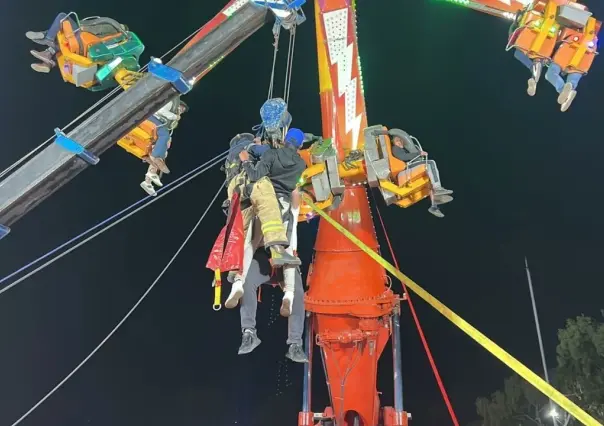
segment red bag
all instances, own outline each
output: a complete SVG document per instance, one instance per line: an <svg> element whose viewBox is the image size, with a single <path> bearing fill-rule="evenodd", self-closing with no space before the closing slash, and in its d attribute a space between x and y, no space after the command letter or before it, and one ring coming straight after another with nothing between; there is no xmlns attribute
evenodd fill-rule
<svg viewBox="0 0 604 426"><path fill-rule="evenodd" d="M243 265L243 257L245 238L245 233L243 227L243 222L238 193L234 193L232 197L227 218L227 223L222 229L214 244L207 262L206 267L214 271L218 269L222 272L237 270L241 270Z"/></svg>

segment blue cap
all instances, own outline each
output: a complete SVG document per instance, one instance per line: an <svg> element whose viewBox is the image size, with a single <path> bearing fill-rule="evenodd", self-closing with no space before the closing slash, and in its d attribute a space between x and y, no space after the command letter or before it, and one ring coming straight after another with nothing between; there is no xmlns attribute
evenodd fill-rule
<svg viewBox="0 0 604 426"><path fill-rule="evenodd" d="M293 146L298 149L302 144L304 140L304 134L300 129L294 128L290 128L286 134L284 142Z"/></svg>

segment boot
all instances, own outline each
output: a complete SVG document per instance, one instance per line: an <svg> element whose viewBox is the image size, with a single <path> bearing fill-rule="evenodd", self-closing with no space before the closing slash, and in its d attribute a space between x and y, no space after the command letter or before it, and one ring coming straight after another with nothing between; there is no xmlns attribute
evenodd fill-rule
<svg viewBox="0 0 604 426"><path fill-rule="evenodd" d="M140 185L143 190L149 195L152 196L156 196L157 194L151 182L143 181Z"/></svg>
<svg viewBox="0 0 604 426"><path fill-rule="evenodd" d="M292 309L294 294L292 291L286 291L282 300L282 304L280 310L280 315L287 318L287 317L291 316L292 313Z"/></svg>
<svg viewBox="0 0 604 426"><path fill-rule="evenodd" d="M301 262L299 258L288 253L282 245L274 245L270 247L271 257L271 264L276 267L282 267L286 265L297 266L301 265Z"/></svg>
<svg viewBox="0 0 604 426"><path fill-rule="evenodd" d="M35 71L41 73L50 73L52 67L47 64L43 63L33 63L32 65L31 63L31 68Z"/></svg>
<svg viewBox="0 0 604 426"><path fill-rule="evenodd" d="M256 330L250 329L245 329L242 336L242 342L239 348L238 353L240 355L249 354L257 347L261 344L261 340L257 336Z"/></svg>
<svg viewBox="0 0 604 426"><path fill-rule="evenodd" d="M32 56L46 64L47 64L53 68L56 64L54 60L53 52L49 49L46 50L42 51L31 50L30 52Z"/></svg>
<svg viewBox="0 0 604 426"><path fill-rule="evenodd" d="M166 174L167 174L171 173L167 166L164 159L154 157L150 155L149 159L152 163L155 166L162 172Z"/></svg>
<svg viewBox="0 0 604 426"><path fill-rule="evenodd" d="M428 211L433 215L439 218L443 218L445 216L442 212L438 207L439 206L433 205L435 206L431 206Z"/></svg>
<svg viewBox="0 0 604 426"><path fill-rule="evenodd" d="M301 345L293 343L289 345L288 351L285 356L292 361L298 363L307 363L308 359Z"/></svg>
<svg viewBox="0 0 604 426"><path fill-rule="evenodd" d="M230 293L226 301L224 306L228 309L232 309L236 307L244 293L243 284L242 280L237 280L232 284Z"/></svg>

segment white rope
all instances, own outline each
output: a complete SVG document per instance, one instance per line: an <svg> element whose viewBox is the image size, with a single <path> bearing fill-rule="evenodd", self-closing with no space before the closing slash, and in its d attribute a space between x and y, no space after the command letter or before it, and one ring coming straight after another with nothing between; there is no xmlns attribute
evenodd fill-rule
<svg viewBox="0 0 604 426"><path fill-rule="evenodd" d="M122 319L100 343L95 347L91 353L60 382L37 403L11 426L15 426L19 424L50 397L64 384L84 366L118 330L139 306L167 271L184 248L198 228L212 206L222 191L226 182L223 183L210 203L184 241L157 277L146 291Z"/></svg>
<svg viewBox="0 0 604 426"><path fill-rule="evenodd" d="M114 95L120 91L123 87L117 86L108 93L102 98L61 129L64 130L70 128ZM32 150L0 173L0 179L1 179L32 156L52 142L55 138L55 134ZM197 34L203 27L201 27L188 36L179 43L173 47L161 57L162 60L168 55L181 46ZM140 72L144 72L148 68L148 64L141 68Z"/></svg>
<svg viewBox="0 0 604 426"><path fill-rule="evenodd" d="M33 275L70 253L81 246L130 217L140 211L152 204L171 192L223 161L226 158L227 152L217 157L215 161L183 181L161 193L150 201L125 215L114 222L101 229L82 241L41 265L0 290L0 295L14 287Z"/></svg>

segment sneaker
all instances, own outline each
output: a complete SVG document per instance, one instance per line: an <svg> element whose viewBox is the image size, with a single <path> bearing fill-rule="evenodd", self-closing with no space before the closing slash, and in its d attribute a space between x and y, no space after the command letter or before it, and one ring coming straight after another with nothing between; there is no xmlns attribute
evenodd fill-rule
<svg viewBox="0 0 604 426"><path fill-rule="evenodd" d="M287 317L291 316L293 303L294 293L291 291L286 291L283 296L282 303L280 310L280 315L287 318Z"/></svg>
<svg viewBox="0 0 604 426"><path fill-rule="evenodd" d="M528 84L527 93L529 96L535 96L537 87L537 80L536 82L535 78L531 78L528 80Z"/></svg>
<svg viewBox="0 0 604 426"><path fill-rule="evenodd" d="M434 198L434 203L438 205L446 204L453 201L454 199L452 196L448 195L441 195L439 196L435 195Z"/></svg>
<svg viewBox="0 0 604 426"><path fill-rule="evenodd" d="M436 206L431 206L428 211L433 215L439 218L443 218L445 216L440 209Z"/></svg>
<svg viewBox="0 0 604 426"><path fill-rule="evenodd" d="M239 348L238 353L239 355L248 354L250 353L257 347L261 344L261 340L257 336L256 330L249 329L245 329L242 335L242 342Z"/></svg>
<svg viewBox="0 0 604 426"><path fill-rule="evenodd" d="M236 307L244 293L243 284L242 280L237 280L232 284L230 293L224 305L228 309L232 309Z"/></svg>
<svg viewBox="0 0 604 426"><path fill-rule="evenodd" d="M157 194L153 186L150 182L144 181L140 183L140 185L143 190L149 195L152 196L156 196Z"/></svg>
<svg viewBox="0 0 604 426"><path fill-rule="evenodd" d="M51 68L48 64L42 63L33 63L32 65L31 63L31 68L35 71L41 73L50 73L51 69Z"/></svg>
<svg viewBox="0 0 604 426"><path fill-rule="evenodd" d="M35 50L31 50L30 52L32 56L46 64L51 65L49 66L54 67L56 64L54 60L53 56L51 52L47 50L41 52Z"/></svg>
<svg viewBox="0 0 604 426"><path fill-rule="evenodd" d="M41 40L45 38L45 33L43 32L27 31L25 35L26 37L27 38L32 41L37 41Z"/></svg>
<svg viewBox="0 0 604 426"><path fill-rule="evenodd" d="M299 363L308 363L308 359L301 345L297 344L290 344L288 351L286 354L286 358L287 358L294 362Z"/></svg>
<svg viewBox="0 0 604 426"><path fill-rule="evenodd" d="M288 253L282 245L275 245L270 247L271 257L271 262L272 266L278 267L282 267L287 265L294 266L298 266L302 264L299 258Z"/></svg>
<svg viewBox="0 0 604 426"><path fill-rule="evenodd" d="M147 178L154 184L159 187L162 187L163 185L163 184L160 179L159 175L158 175L154 173L148 173L144 176Z"/></svg>
<svg viewBox="0 0 604 426"><path fill-rule="evenodd" d="M149 155L149 159L152 163L155 166L162 172L166 174L167 174L171 173L167 166L164 159L158 158Z"/></svg>
<svg viewBox="0 0 604 426"><path fill-rule="evenodd" d="M561 105L561 111L563 112L567 111L570 107L577 94L577 91L572 89L568 97L565 102Z"/></svg>
<svg viewBox="0 0 604 426"><path fill-rule="evenodd" d="M558 104L563 105L569 98L573 89L572 84L570 83L565 83L562 90L559 95L557 99Z"/></svg>
<svg viewBox="0 0 604 426"><path fill-rule="evenodd" d="M441 187L439 188L434 189L434 196L438 197L439 196L444 195L448 195L453 194L453 191Z"/></svg>

